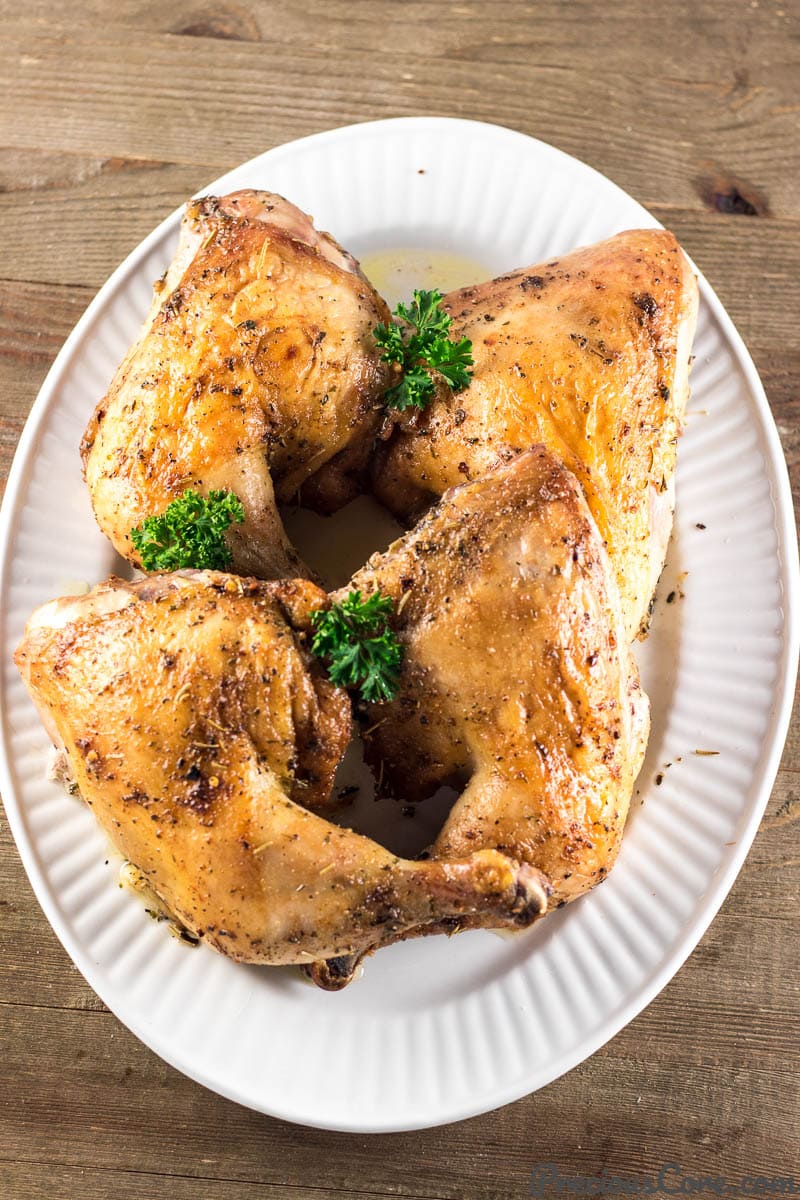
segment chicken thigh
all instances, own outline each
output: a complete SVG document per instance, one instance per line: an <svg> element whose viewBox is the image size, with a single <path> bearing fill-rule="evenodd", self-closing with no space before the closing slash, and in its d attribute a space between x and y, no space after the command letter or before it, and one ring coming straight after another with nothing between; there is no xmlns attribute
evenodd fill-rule
<svg viewBox="0 0 800 1200"><path fill-rule="evenodd" d="M396 417L374 462L374 489L378 498L398 517L411 522L449 487L481 476L500 457L509 457L538 443L546 444L579 480L610 557L621 596L627 636L632 637L645 628L652 596L663 566L672 519L676 446L687 396L690 354L697 312L697 281L671 232L650 229L622 233L610 240L448 295L443 304L453 317L451 337L471 339L475 366L470 387L454 395L441 380L434 401L421 413L412 411Z"/></svg>
<svg viewBox="0 0 800 1200"><path fill-rule="evenodd" d="M312 611L327 603L326 595L306 580L264 583L211 572L179 572L130 584L112 579L87 596L51 602L32 616L15 659L54 743L64 750L79 792L119 851L138 867L154 893L193 935L235 960L259 964L319 963L313 975L322 986L338 988L352 976L337 967L407 932L436 931L442 924L480 917L498 926L523 927L546 907L548 887L539 872L490 849L432 863L401 860L372 841L309 810L327 803L335 770L351 734L350 705L345 692L331 684L303 646Z"/></svg>
<svg viewBox="0 0 800 1200"><path fill-rule="evenodd" d="M337 509L357 492L375 434L386 373L370 331L388 315L385 304L364 277L356 261L328 235L317 232L308 216L276 194L243 190L224 197L207 197L187 204L177 255L157 288L149 317L91 420L81 443L84 471L97 521L120 554L139 565L128 531L149 515L160 513L183 490L229 489L242 500L247 520L227 533L236 572L264 577L306 574L286 537L275 505L302 496L304 502L324 513Z"/></svg>
<svg viewBox="0 0 800 1200"><path fill-rule="evenodd" d="M650 712L628 644L618 590L603 545L577 480L549 450L537 446L469 484L450 490L416 528L356 573L351 585L366 594L378 589L396 602L394 626L405 650L399 690L392 702L367 706L367 756L404 800L422 801L444 783L462 790L433 848L434 857L442 862L480 848L495 848L540 870L552 886L553 904L567 902L591 888L609 872L618 850L634 784L644 756Z"/></svg>

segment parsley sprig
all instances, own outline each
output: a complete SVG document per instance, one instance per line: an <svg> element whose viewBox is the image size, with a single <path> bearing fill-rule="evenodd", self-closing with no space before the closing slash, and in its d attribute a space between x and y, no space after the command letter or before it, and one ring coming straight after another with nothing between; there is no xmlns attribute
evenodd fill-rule
<svg viewBox="0 0 800 1200"><path fill-rule="evenodd" d="M442 293L435 290L415 290L411 305L398 304L394 314L398 321L379 325L373 330L374 339L383 350L382 361L399 364L404 377L386 393L386 404L402 411L411 407L424 408L434 396L435 384L428 370L436 370L447 382L455 393L469 385L473 363L471 340L464 338L451 341L449 334L453 318L441 307Z"/></svg>
<svg viewBox="0 0 800 1200"><path fill-rule="evenodd" d="M329 678L337 685L359 689L362 699L370 703L394 699L397 689L404 650L387 622L393 608L392 600L378 591L363 600L359 590L354 590L340 603L334 603L328 610L316 610L311 617L315 631L311 649L318 656L327 660Z"/></svg>
<svg viewBox="0 0 800 1200"><path fill-rule="evenodd" d="M211 490L206 498L195 491L187 490L168 505L163 513L148 517L138 526L131 530L131 540L146 571L169 571L185 568L221 570L230 565L232 558L231 552L225 541L224 535L231 523L244 521L244 508L235 493L223 490Z"/></svg>

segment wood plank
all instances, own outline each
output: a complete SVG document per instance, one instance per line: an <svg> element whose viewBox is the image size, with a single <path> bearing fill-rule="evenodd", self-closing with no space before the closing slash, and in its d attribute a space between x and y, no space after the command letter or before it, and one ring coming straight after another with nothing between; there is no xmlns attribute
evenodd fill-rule
<svg viewBox="0 0 800 1200"><path fill-rule="evenodd" d="M2 494L19 437L31 406L58 350L94 294L93 290L16 282L3 284L0 280L0 440L0 494Z"/></svg>
<svg viewBox="0 0 800 1200"><path fill-rule="evenodd" d="M191 0L176 0L167 7L152 0L118 0L111 9L101 0L84 0L70 12L70 29L93 28L101 23L131 33L161 33L193 38L257 42L280 46L307 45L331 55L346 56L360 50L378 59L391 57L399 51L504 63L527 63L532 57L552 66L563 65L591 49L607 68L629 67L641 49L660 51L652 73L679 78L702 92L705 78L729 79L741 98L747 93L749 60L768 60L771 66L790 66L797 63L798 14L789 5L765 11L732 10L725 0L706 0L701 9L687 0L672 5L668 14L640 0L620 0L604 9L600 21L593 0L573 0L567 8L557 0L497 0L490 13L483 4L472 2L444 4L429 0L376 4L371 0L309 0L301 6L284 6L273 0L252 0L245 11L237 6L206 6L205 13ZM59 16L45 0L33 0L25 7L26 20L35 30L59 25ZM0 15L7 23L19 19L19 5L13 0L0 0ZM681 33L693 34L681 42Z"/></svg>
<svg viewBox="0 0 800 1200"><path fill-rule="evenodd" d="M536 1162L559 1162L575 1172L596 1171L603 1165L633 1172L651 1168L654 1161L676 1161L733 1177L767 1165L772 1173L790 1173L796 1143L797 1075L786 1068L763 1067L749 1042L739 1044L734 1059L710 1049L702 1062L689 1066L634 1025L571 1074L509 1108L441 1130L372 1137L344 1135L286 1125L221 1100L163 1065L109 1015L41 1010L32 1028L29 1013L13 1009L3 1012L12 1037L2 1068L4 1085L0 1101L6 1158L87 1168L185 1176L200 1180L235 1180L275 1187L325 1186L351 1195L351 1190L433 1198L470 1197L481 1200L524 1194L530 1170ZM33 1027L39 1053L27 1049ZM441 1158L446 1137L446 1170Z"/></svg>
<svg viewBox="0 0 800 1200"><path fill-rule="evenodd" d="M7 280L38 281L98 288L113 270L157 224L216 174L214 166L201 167L5 148L0 150L0 226L13 230L13 238L7 239L1 273Z"/></svg>
<svg viewBox="0 0 800 1200"><path fill-rule="evenodd" d="M145 1197L149 1200L198 1200L198 1179L194 1177L117 1170L105 1168L64 1166L57 1163L48 1164L46 1173L41 1170L41 1164L28 1161L11 1162L0 1158L0 1194L19 1200L53 1200L57 1197L86 1200L90 1197L112 1197L116 1200L124 1200L128 1197ZM238 1181L234 1179L214 1179L213 1200L337 1200L342 1196L341 1190L328 1188L324 1183L300 1186L284 1183L275 1186ZM396 1192L348 1191L353 1200L389 1200ZM424 1200L410 1195L410 1200Z"/></svg>
<svg viewBox="0 0 800 1200"><path fill-rule="evenodd" d="M309 37L290 28L287 41L278 40L285 13L264 6L265 41L257 42L140 31L136 35L105 20L65 25L9 20L4 29L4 68L0 70L0 117L8 146L229 167L269 147L316 130L377 117L436 113L498 122L553 142L606 171L649 204L665 197L683 207L702 207L714 178L736 176L777 216L797 215L800 198L792 184L800 163L792 85L798 65L791 36L796 23L778 19L768 62L751 49L744 23L732 23L724 5L699 22L689 8L673 22L670 37L659 36L659 71L645 48L655 33L643 4L628 7L624 39L612 28L604 51L599 52L592 35L606 22L590 21L588 6L576 6L578 36L570 40L561 5L546 35L528 9L527 33L508 45L494 6L479 17L466 5L466 23L424 5L425 36L421 39L405 5L389 18L344 23L346 6L340 4L342 39L328 41L328 13L309 11ZM451 27L459 30L455 45L447 37Z"/></svg>

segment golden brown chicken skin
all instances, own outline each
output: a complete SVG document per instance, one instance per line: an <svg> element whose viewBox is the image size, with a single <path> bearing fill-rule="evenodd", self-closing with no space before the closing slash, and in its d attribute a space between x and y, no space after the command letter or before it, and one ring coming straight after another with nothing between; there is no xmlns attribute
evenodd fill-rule
<svg viewBox="0 0 800 1200"><path fill-rule="evenodd" d="M606 876L617 855L635 780L643 760L650 713L628 644L618 590L603 544L576 479L548 449L540 446L448 493L417 527L358 572L351 583L366 595L378 589L396 602L395 627L405 649L399 692L393 702L367 706L367 755L401 797L421 801L444 783L462 790L433 848L434 858L445 861L480 848L495 848L540 870L552 884L554 905L578 897Z"/></svg>
<svg viewBox="0 0 800 1200"><path fill-rule="evenodd" d="M182 572L128 584L114 578L88 595L52 602L33 615L15 659L55 744L63 748L80 793L116 847L139 868L153 891L192 934L233 959L259 964L320 963L313 974L322 986L338 988L352 976L338 966L412 930L420 934L479 916L499 926L523 927L547 906L548 885L538 872L493 850L468 853L457 860L419 863L399 859L372 841L309 811L328 802L335 770L351 734L350 705L345 693L328 682L303 645L313 611L328 602L325 594L307 581L264 583L211 572Z"/></svg>
<svg viewBox="0 0 800 1200"><path fill-rule="evenodd" d="M327 513L342 505L357 493L374 437L386 374L370 331L389 314L384 303L361 273L356 261L329 236L316 231L309 217L280 197L266 192L242 191L223 197L208 197L187 204L176 258L157 287L150 315L91 420L81 446L84 469L97 521L120 554L139 565L128 532L148 515L161 512L184 488L233 490L242 500L247 521L229 532L235 571L265 577L306 573L284 533L275 505L303 495L305 503Z"/></svg>
<svg viewBox="0 0 800 1200"><path fill-rule="evenodd" d="M449 293L443 304L453 317L451 336L471 339L475 364L471 386L454 396L442 381L432 402L422 414L397 417L374 463L374 489L378 499L403 520L412 521L448 488L483 475L501 456L509 457L538 443L546 445L579 480L612 562L621 596L627 634L633 638L646 622L651 599L663 565L672 519L676 446L688 391L689 362L697 309L697 280L671 232L639 229L479 285Z"/></svg>

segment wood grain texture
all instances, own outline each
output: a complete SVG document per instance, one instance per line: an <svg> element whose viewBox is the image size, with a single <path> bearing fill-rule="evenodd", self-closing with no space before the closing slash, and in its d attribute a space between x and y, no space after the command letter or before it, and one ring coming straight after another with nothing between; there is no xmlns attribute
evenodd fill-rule
<svg viewBox="0 0 800 1200"><path fill-rule="evenodd" d="M204 0L87 0L54 6L47 0L0 0L0 228L0 487L31 403L61 343L107 275L157 222L222 171L280 142L352 121L426 113L465 116L505 124L552 142L611 176L673 229L716 289L754 355L770 398L800 503L800 189L800 7L795 0L677 0L662 6L639 0L545 0L541 3L403 3L393 0L291 4ZM122 1197L323 1200L344 1197L497 1200L526 1195L531 1167L546 1160L574 1173L650 1171L667 1160L702 1174L800 1175L800 952L800 730L795 719L767 814L738 881L695 953L651 1006L590 1060L537 1094L492 1114L443 1129L380 1137L345 1136L294 1127L241 1109L185 1079L154 1056L110 1015L65 956L31 893L5 821L0 834L0 1200Z"/></svg>

